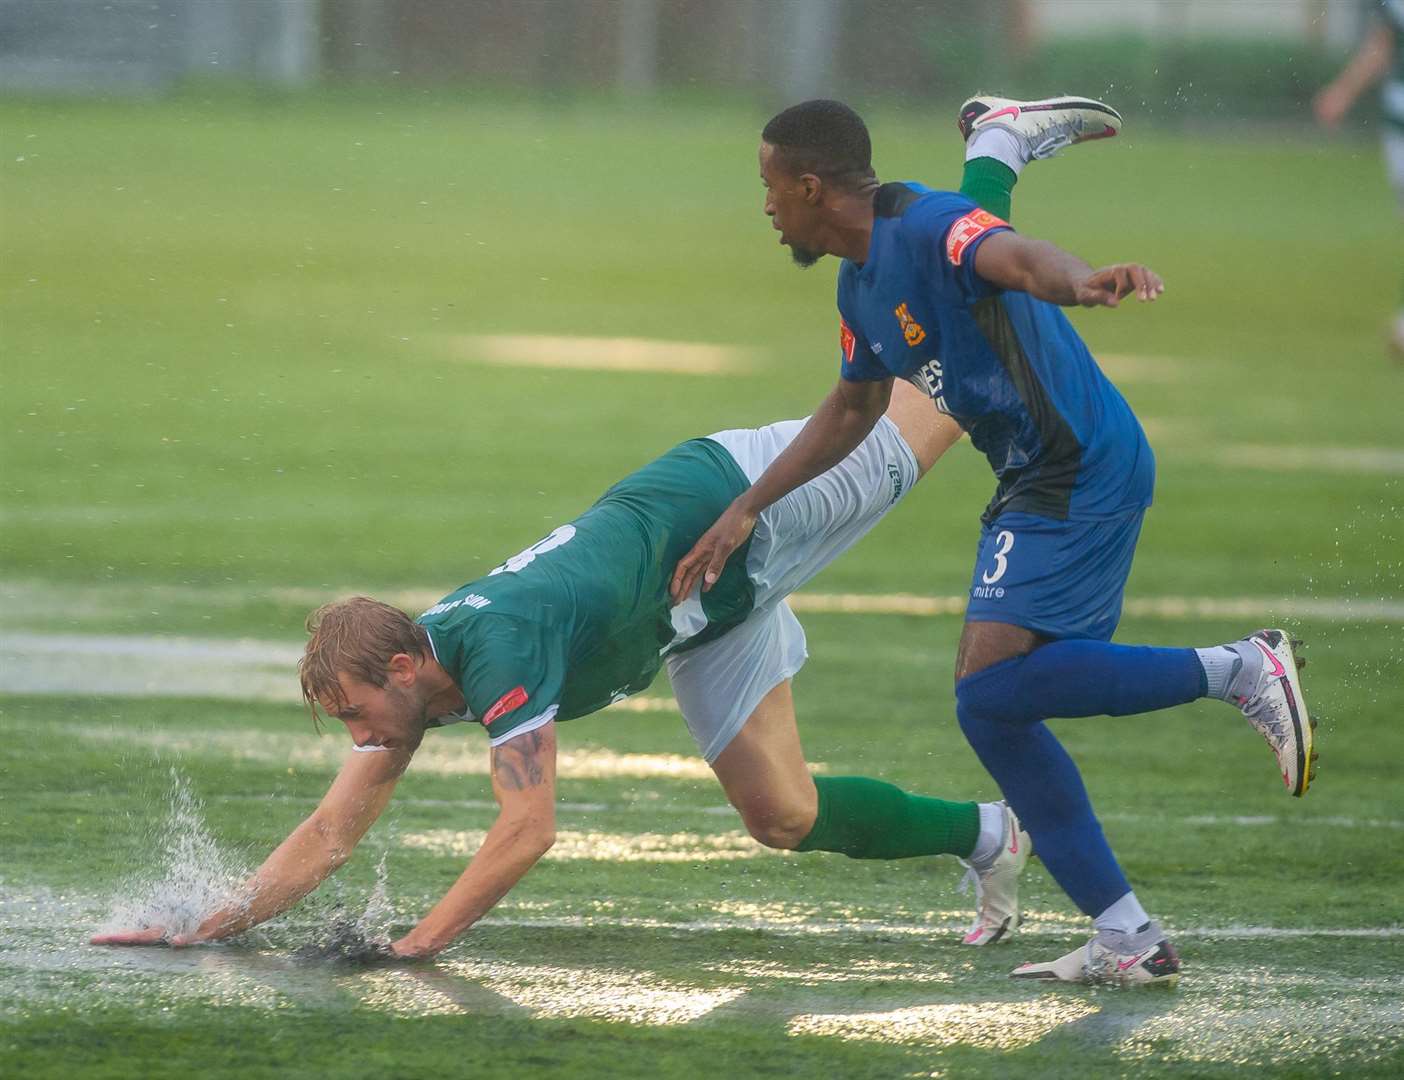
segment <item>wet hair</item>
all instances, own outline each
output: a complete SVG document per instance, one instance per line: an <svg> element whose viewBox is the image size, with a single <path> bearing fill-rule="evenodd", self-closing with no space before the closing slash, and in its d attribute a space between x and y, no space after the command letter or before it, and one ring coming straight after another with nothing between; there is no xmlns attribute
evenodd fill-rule
<svg viewBox="0 0 1404 1080"><path fill-rule="evenodd" d="M762 140L778 150L788 171L797 176L810 173L845 187L857 188L867 181L876 179L871 162L871 141L865 124L856 112L840 101L817 99L790 106L772 118L762 131Z"/></svg>
<svg viewBox="0 0 1404 1080"><path fill-rule="evenodd" d="M389 663L392 657L401 653L421 658L432 651L427 632L399 609L363 595L323 605L307 617L306 628L310 636L298 666L303 698L316 725L320 725L317 700L321 697L339 705L345 700L338 675L344 673L370 685L383 688L388 684Z"/></svg>

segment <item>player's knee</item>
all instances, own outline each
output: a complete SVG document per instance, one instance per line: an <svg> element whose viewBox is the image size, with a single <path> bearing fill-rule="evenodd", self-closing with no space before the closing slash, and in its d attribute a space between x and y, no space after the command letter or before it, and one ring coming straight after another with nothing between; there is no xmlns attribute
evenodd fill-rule
<svg viewBox="0 0 1404 1080"><path fill-rule="evenodd" d="M996 727L1015 726L1027 719L1021 706L1022 692L1019 680L1021 673L1019 661L1007 661L967 676L956 683L956 716L967 739L975 732Z"/></svg>
<svg viewBox="0 0 1404 1080"><path fill-rule="evenodd" d="M956 709L959 726L970 744L978 753L985 747L1007 737L996 703L991 700L980 674L960 679L956 686Z"/></svg>
<svg viewBox="0 0 1404 1080"><path fill-rule="evenodd" d="M789 850L797 848L813 829L815 817L812 809L766 807L762 809L742 813L743 821L750 835L761 844L771 848Z"/></svg>

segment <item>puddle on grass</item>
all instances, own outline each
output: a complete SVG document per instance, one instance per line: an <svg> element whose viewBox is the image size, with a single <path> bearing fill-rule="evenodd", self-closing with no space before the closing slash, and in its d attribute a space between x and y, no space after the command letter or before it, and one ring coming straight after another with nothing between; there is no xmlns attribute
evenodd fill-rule
<svg viewBox="0 0 1404 1080"><path fill-rule="evenodd" d="M90 1009L112 999L176 1010L238 1006L270 1010L335 1011L366 1009L402 1016L515 1016L544 1019L581 1018L655 1027L697 1023L780 1023L789 1036L936 1048L959 1046L1007 1052L1062 1034L1123 1061L1176 1059L1212 1063L1306 1063L1329 1055L1337 1065L1383 1060L1404 1041L1403 984L1378 969L1356 978L1337 970L1315 974L1300 965L1286 971L1198 962L1176 992L1146 992L1011 986L981 956L914 945L909 939L850 942L843 955L775 940L776 960L764 942L749 943L750 954L696 963L693 948L669 943L693 934L678 927L616 928L606 942L593 926L553 926L548 937L529 925L496 925L452 948L435 965L357 965L344 962L333 948L314 955L309 944L346 942L326 927L326 914L247 935L234 944L183 949L89 947L85 930L111 906L100 898L0 887L0 1014L15 1017L61 1008ZM341 903L364 939L376 936L393 916L383 877L369 899ZM542 962L542 949L563 943L572 956L599 952L598 966ZM620 942L636 932L639 940L633 961L620 962Z"/></svg>
<svg viewBox="0 0 1404 1080"><path fill-rule="evenodd" d="M1148 1059L1240 1064L1330 1061L1336 1066L1384 1060L1404 1043L1404 983L1379 963L1376 943L1360 941L1344 964L1325 969L1308 957L1275 969L1197 959L1177 992L1123 992L1011 985L1002 977L1010 949L993 956L931 946L931 927L923 937L889 933L825 944L811 935L730 940L715 961L697 960L697 936L724 929L736 932L744 916L787 916L781 928L817 926L814 906L774 904L716 911L717 925L613 925L606 936L585 917L528 923L490 922L430 964L374 963L394 924L413 914L393 908L384 856L368 895L333 894L226 944L182 949L93 947L85 943L92 926L152 925L192 928L209 910L235 897L248 869L213 839L187 782L173 771L166 818L153 835L160 862L129 901L0 885L0 1016L13 1020L57 1010L92 1011L111 1001L172 1012L236 1006L272 1011L349 1012L360 1008L400 1016L513 1016L538 1019L584 1018L650 1028L700 1023L778 1025L790 1036L940 1049L955 1046L1010 1052L1056 1037L1126 1062ZM550 950L576 958L598 956L599 963L553 963ZM1368 974L1348 974L1363 962Z"/></svg>
<svg viewBox="0 0 1404 1080"><path fill-rule="evenodd" d="M878 1012L797 1015L787 1023L786 1034L830 1036L849 1041L949 1046L959 1045L985 1049L1016 1050L1041 1040L1055 1029L1099 1013L1098 1006L1081 997L1048 995L1032 1001L958 1002L919 1005Z"/></svg>

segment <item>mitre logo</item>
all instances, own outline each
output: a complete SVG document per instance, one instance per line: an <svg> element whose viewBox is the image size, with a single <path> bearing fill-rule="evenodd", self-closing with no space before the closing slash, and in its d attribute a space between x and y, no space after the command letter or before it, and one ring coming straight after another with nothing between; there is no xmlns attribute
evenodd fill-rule
<svg viewBox="0 0 1404 1080"><path fill-rule="evenodd" d="M909 347L914 347L924 341L926 336L924 329L910 314L907 303L903 302L894 311L902 330L905 341Z"/></svg>

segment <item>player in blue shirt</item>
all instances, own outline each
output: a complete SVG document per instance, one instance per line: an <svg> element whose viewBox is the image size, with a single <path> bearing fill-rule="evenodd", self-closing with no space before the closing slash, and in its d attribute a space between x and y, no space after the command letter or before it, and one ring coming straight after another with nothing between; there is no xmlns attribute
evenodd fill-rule
<svg viewBox="0 0 1404 1080"><path fill-rule="evenodd" d="M1077 768L1044 722L1048 718L1136 714L1213 696L1237 704L1272 747L1289 793L1301 796L1311 779L1312 731L1298 681L1293 644L1281 630L1264 630L1229 645L1203 649L1164 649L1111 644L1137 539L1154 482L1154 458L1133 411L1100 370L1058 305L1115 306L1129 296L1152 302L1164 290L1159 276L1139 263L1094 268L1048 243L1017 235L1004 220L963 196L910 183L878 183L866 127L853 110L835 101L811 101L785 109L765 127L759 152L766 212L799 265L810 265L826 254L839 255L841 379L794 441L730 507L678 565L672 584L674 598L687 596L699 577L706 588L750 532L760 510L842 460L882 416L896 378L913 382L962 426L989 461L999 483L985 513L955 672L957 716L968 739L1024 824L1052 876L1096 925L1093 940L1050 963L1023 965L1011 974L1023 978L1131 983L1174 982L1179 970L1178 956L1136 898L1102 834ZM1120 117L1100 103L1069 99L1029 102L975 97L959 115L969 158L989 157L1010 186L1024 162L1073 142L1116 133Z"/></svg>

